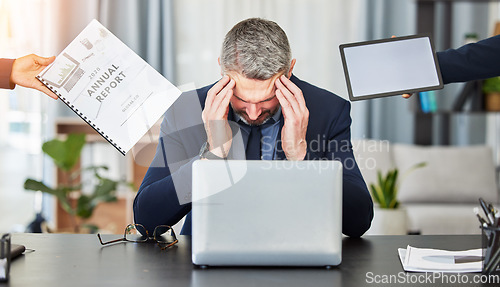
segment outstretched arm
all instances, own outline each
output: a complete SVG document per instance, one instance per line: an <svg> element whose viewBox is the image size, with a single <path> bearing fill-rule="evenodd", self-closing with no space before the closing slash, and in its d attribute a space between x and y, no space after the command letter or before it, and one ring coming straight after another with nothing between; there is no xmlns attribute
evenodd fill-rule
<svg viewBox="0 0 500 287"><path fill-rule="evenodd" d="M4 59L0 60L0 88L6 88L13 89L17 85L38 90L46 94L56 100L58 97L38 80L34 77L55 60L55 56L47 58L41 57L34 54L31 54L14 60Z"/></svg>
<svg viewBox="0 0 500 287"><path fill-rule="evenodd" d="M445 51L437 53L439 63L443 78L444 83L461 82L490 78L491 77L500 76L500 35L498 35L473 43L465 45L457 49L449 49Z"/></svg>
<svg viewBox="0 0 500 287"><path fill-rule="evenodd" d="M474 80L479 80L493 77L500 76L500 34L477 42L468 44L456 49L450 49L441 52L437 52L437 56L444 84L459 82L464 82ZM412 96L406 93L403 98L409 98Z"/></svg>

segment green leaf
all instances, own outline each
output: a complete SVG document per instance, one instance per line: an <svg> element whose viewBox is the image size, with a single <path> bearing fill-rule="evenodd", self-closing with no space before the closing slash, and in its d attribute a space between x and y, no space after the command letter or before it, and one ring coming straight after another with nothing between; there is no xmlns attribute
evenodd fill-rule
<svg viewBox="0 0 500 287"><path fill-rule="evenodd" d="M91 217L92 214L95 207L95 205L90 197L86 195L82 195L78 198L77 205L77 210L76 215L80 217L85 219Z"/></svg>
<svg viewBox="0 0 500 287"><path fill-rule="evenodd" d="M106 178L102 178L99 183L95 188L93 195L94 198L107 197L110 195L114 194L117 188L118 182Z"/></svg>
<svg viewBox="0 0 500 287"><path fill-rule="evenodd" d="M27 190L37 191L41 191L55 196L59 199L61 198L65 198L67 195L72 189L68 188L63 188L53 189L49 187L48 187L43 183L42 182L31 179L27 179L24 184L24 188Z"/></svg>
<svg viewBox="0 0 500 287"><path fill-rule="evenodd" d="M62 141L58 139L54 139L46 142L42 145L42 150L53 159L55 164L60 168L65 171L69 171L74 167L78 160L80 156L82 148L85 144L85 134L69 134L65 141Z"/></svg>
<svg viewBox="0 0 500 287"><path fill-rule="evenodd" d="M377 171L377 176L378 184L370 184L370 189L373 197L375 201L379 204L381 208L395 208L399 203L396 198L397 194L397 187L398 169L389 170L386 175L382 175L381 171Z"/></svg>
<svg viewBox="0 0 500 287"><path fill-rule="evenodd" d="M377 171L378 183L381 188L384 184L384 180L383 180L381 171L379 171L381 170Z"/></svg>
<svg viewBox="0 0 500 287"><path fill-rule="evenodd" d="M372 185L374 190L373 194L375 194L375 196L378 200L378 202L381 208L386 208L387 205L386 204L385 198L381 187L376 185Z"/></svg>
<svg viewBox="0 0 500 287"><path fill-rule="evenodd" d="M69 214L74 215L76 214L76 210L72 207L70 203L66 197L58 197L59 202L62 208Z"/></svg>
<svg viewBox="0 0 500 287"><path fill-rule="evenodd" d="M381 186L384 197L386 202L390 202L390 198L388 198L389 194L389 187L391 183L390 184L390 180L392 176L392 170L389 170L384 180L384 184Z"/></svg>
<svg viewBox="0 0 500 287"><path fill-rule="evenodd" d="M483 86L482 88L484 93L489 94L487 93L491 93L500 92L500 77L494 77L492 78L487 79L483 82Z"/></svg>
<svg viewBox="0 0 500 287"><path fill-rule="evenodd" d="M370 184L370 189L372 196L374 200L374 201L380 204L380 199L376 190L376 186L374 184Z"/></svg>
<svg viewBox="0 0 500 287"><path fill-rule="evenodd" d="M24 184L24 188L27 190L40 191L56 196L60 203L63 209L70 214L75 214L74 210L71 206L67 198L68 194L72 191L78 187L62 187L57 189L53 189L47 186L42 182L31 179L27 179Z"/></svg>
<svg viewBox="0 0 500 287"><path fill-rule="evenodd" d="M41 191L47 193L52 194L57 196L58 195L56 190L53 189L48 187L43 183L42 182L31 179L27 179L24 184L24 189L28 190L37 191Z"/></svg>
<svg viewBox="0 0 500 287"><path fill-rule="evenodd" d="M399 205L399 201L395 198L394 198L389 205L388 208L394 209L398 207Z"/></svg>
<svg viewBox="0 0 500 287"><path fill-rule="evenodd" d="M396 186L398 174L398 170L396 169L394 169L388 176L387 198L388 203L389 202L391 202L396 199L397 193L397 186Z"/></svg>

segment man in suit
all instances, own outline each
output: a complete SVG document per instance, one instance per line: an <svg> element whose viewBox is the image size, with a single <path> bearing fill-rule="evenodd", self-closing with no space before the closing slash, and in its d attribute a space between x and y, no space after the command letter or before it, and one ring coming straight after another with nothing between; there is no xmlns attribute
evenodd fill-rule
<svg viewBox="0 0 500 287"><path fill-rule="evenodd" d="M350 139L350 102L299 79L292 74L296 60L291 58L291 52L286 34L275 22L253 18L240 22L229 31L224 40L219 63L223 77L215 84L183 94L166 113L161 128L160 138L155 157L145 176L134 201L134 222L144 225L150 232L158 225L173 225L187 215L181 234L191 234L191 164L198 159L254 159L299 161L304 160L340 160L343 165L343 233L353 237L361 236L370 226L373 215L373 203L353 155Z"/></svg>
<svg viewBox="0 0 500 287"><path fill-rule="evenodd" d="M17 84L24 87L36 89L46 94L52 98L57 100L57 96L34 77L55 60L55 57L45 58L32 54L16 59L0 59L0 89L14 89Z"/></svg>

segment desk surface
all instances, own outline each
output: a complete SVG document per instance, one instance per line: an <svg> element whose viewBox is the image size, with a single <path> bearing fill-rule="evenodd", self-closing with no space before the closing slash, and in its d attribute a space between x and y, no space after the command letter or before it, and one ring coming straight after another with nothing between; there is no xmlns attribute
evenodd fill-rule
<svg viewBox="0 0 500 287"><path fill-rule="evenodd" d="M420 247L461 250L481 247L481 239L479 235L449 236L367 236L361 239L344 238L343 243L343 261L340 266L329 270L322 268L215 268L201 269L193 266L191 260L190 237L180 236L180 244L162 252L155 243L122 243L101 247L96 235L44 234L13 234L12 243L21 244L36 251L20 256L12 262L9 283L0 286L215 286L352 286L374 285L383 286L390 284L382 284L382 279L391 276L401 278L408 275L426 275L419 273L404 273L397 254L397 248L409 245ZM467 279L471 283L475 274L461 275L461 280ZM412 286L406 282L419 279L415 277L394 285ZM458 284L443 284L442 280L433 281L436 285L453 286ZM107 235L104 239L113 239L120 236ZM469 284L476 287L481 284ZM381 284L367 284L371 282Z"/></svg>

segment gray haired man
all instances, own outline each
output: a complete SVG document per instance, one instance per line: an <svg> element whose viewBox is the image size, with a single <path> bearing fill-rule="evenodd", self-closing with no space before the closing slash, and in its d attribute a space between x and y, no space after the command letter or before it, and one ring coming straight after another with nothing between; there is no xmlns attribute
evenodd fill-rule
<svg viewBox="0 0 500 287"><path fill-rule="evenodd" d="M303 160L340 160L343 165L343 234L355 237L361 236L370 226L373 215L373 204L352 152L350 137L350 103L332 93L314 86L295 77L292 72L297 59L292 59L291 51L286 34L275 22L257 18L251 18L236 24L227 34L224 40L219 61L222 78L217 83L182 95L176 103L166 113L156 154L134 201L134 222L142 224L151 231L158 225L173 225L187 215L181 234L191 234L191 164L198 159L226 159Z"/></svg>

